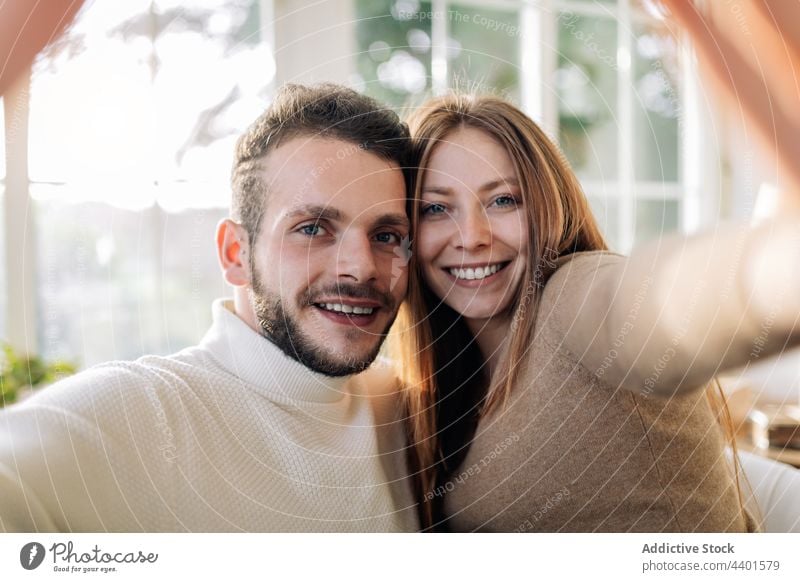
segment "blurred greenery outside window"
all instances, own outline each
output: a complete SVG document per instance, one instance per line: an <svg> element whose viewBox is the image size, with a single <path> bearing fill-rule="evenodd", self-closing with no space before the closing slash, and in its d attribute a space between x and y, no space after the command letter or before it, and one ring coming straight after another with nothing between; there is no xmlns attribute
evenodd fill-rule
<svg viewBox="0 0 800 582"><path fill-rule="evenodd" d="M616 14L594 8L583 14L574 5L558 13L558 55L555 84L557 90L559 142L583 183L596 214L613 247L627 252L631 246L680 228L681 185L679 129L680 97L672 80L680 78L678 47L674 40L648 11L653 9L649 3L632 2L628 6L631 35L626 36L624 23ZM624 222L626 209L630 220Z"/></svg>
<svg viewBox="0 0 800 582"><path fill-rule="evenodd" d="M361 90L399 109L412 107L431 93L433 82L434 38L433 23L435 19L445 22L446 39L437 46L446 61L446 86L474 92L491 92L519 100L520 51L520 26L518 9L511 4L499 2L458 2L436 3L414 0L356 0L356 32L358 45L357 68Z"/></svg>

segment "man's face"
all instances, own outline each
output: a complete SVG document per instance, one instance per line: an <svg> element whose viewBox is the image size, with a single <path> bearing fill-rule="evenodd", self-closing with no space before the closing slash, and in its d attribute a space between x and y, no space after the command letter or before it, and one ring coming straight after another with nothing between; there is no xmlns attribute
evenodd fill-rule
<svg viewBox="0 0 800 582"><path fill-rule="evenodd" d="M286 142L267 156L263 177L268 190L265 214L249 257L251 273L250 301L257 322L264 334L286 353L313 370L332 376L352 374L365 369L375 358L407 289L407 244L409 229L405 208L406 196L404 178L398 166L347 142L301 136Z"/></svg>

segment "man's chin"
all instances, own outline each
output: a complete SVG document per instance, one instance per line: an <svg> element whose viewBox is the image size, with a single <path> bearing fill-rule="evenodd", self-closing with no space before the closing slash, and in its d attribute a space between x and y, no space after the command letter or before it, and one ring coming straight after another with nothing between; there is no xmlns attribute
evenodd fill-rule
<svg viewBox="0 0 800 582"><path fill-rule="evenodd" d="M378 346L367 353L355 352L351 351L347 353L320 349L308 350L302 354L298 354L298 360L312 370L327 376L336 377L346 376L359 373L369 368L376 358L379 352L380 346Z"/></svg>
<svg viewBox="0 0 800 582"><path fill-rule="evenodd" d="M332 377L340 377L359 373L367 369L377 357L384 340L383 334L366 332L357 328L335 328L322 330L316 326L304 326L295 330L292 339L293 357L313 371Z"/></svg>

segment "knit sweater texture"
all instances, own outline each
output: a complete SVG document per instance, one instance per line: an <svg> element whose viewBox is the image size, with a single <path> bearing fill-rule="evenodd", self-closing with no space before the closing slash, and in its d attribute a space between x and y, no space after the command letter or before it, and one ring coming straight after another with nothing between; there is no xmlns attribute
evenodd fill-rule
<svg viewBox="0 0 800 582"><path fill-rule="evenodd" d="M310 371L247 326L232 311L231 302L216 301L213 307L213 324L199 345L167 357L146 356L134 362L116 362L97 366L65 380L0 413L0 531L108 531L279 532L414 531L418 526L405 472L403 430L392 382L368 380L384 374L376 368L358 376L332 378Z"/></svg>

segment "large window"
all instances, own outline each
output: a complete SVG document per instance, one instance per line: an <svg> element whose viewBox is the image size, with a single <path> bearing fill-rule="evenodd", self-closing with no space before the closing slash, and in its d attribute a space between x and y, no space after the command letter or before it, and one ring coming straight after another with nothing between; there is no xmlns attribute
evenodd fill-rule
<svg viewBox="0 0 800 582"><path fill-rule="evenodd" d="M520 96L520 12L517 4L499 1L478 3L467 0L456 2L405 0L356 0L358 51L358 72L365 92L401 108L415 105L423 96L446 87L455 87L465 91L498 93L517 100Z"/></svg>
<svg viewBox="0 0 800 582"><path fill-rule="evenodd" d="M189 4L172 0L87 3L73 28L34 65L30 95L30 191L36 215L38 351L46 357L68 357L85 366L113 359L130 359L145 353L169 353L197 342L210 323L210 300L226 293L215 258L214 229L229 203L229 173L235 138L264 110L275 71L271 50L262 43L258 0L206 0Z"/></svg>
<svg viewBox="0 0 800 582"><path fill-rule="evenodd" d="M626 253L636 244L682 227L685 171L680 162L681 144L687 137L679 132L679 118L684 97L675 80L685 78L688 61L667 31L661 15L650 0L554 0L538 2L471 0L422 2L415 0L358 0L359 72L364 90L399 107L418 103L424 96L450 88L503 95L517 102L556 139L582 182L590 202L612 247Z"/></svg>
<svg viewBox="0 0 800 582"><path fill-rule="evenodd" d="M229 203L229 172L234 140L266 107L277 80L325 80L351 84L402 110L450 87L505 96L524 108L559 144L575 170L613 248L623 252L657 235L697 224L699 156L688 155L687 143L698 144L696 123L679 123L691 110L691 60L664 30L665 24L649 0L326 0L350 16L328 23L335 10L326 10L323 23L290 3L265 0L130 0L87 3L73 27L34 64L30 93L29 171L36 259L25 263L37 282L33 303L39 352L46 357L68 357L83 365L149 353L168 353L197 342L210 321L210 300L226 293L215 259L212 231ZM299 50L305 55L340 55L353 66L336 68L338 77L326 77L326 67L305 67L325 59L296 59ZM0 293L0 339L8 336L6 293ZM0 286L8 283L3 238L0 242ZM7 198L4 155L0 159L0 200ZM291 38L277 43L290 24ZM316 34L331 28L336 35Z"/></svg>
<svg viewBox="0 0 800 582"><path fill-rule="evenodd" d="M357 70L362 90L380 100L400 108L413 105L414 97L423 94L430 87L431 71L431 19L425 16L431 12L431 2L396 2L392 0L377 0L373 1L357 0L356 5L358 51L357 56Z"/></svg>
<svg viewBox="0 0 800 582"><path fill-rule="evenodd" d="M553 80L554 93L545 96L544 123L557 126L559 143L582 182L592 205L613 247L626 252L633 246L680 227L683 186L680 159L679 115L681 110L681 98L675 82L681 77L680 51L651 2L646 1L620 0L616 2L553 2L553 11L545 14L543 27L554 27L557 49L555 58L544 57L544 76Z"/></svg>

